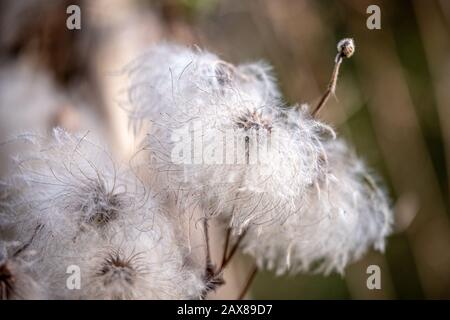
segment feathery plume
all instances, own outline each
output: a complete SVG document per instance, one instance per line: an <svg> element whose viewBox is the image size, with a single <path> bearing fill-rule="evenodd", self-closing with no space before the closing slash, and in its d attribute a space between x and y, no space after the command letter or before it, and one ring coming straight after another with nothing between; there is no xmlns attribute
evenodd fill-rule
<svg viewBox="0 0 450 320"><path fill-rule="evenodd" d="M280 94L267 66L256 63L236 67L220 60L215 56L207 52L166 45L156 47L128 67L131 84L129 92L130 114L131 121L135 124L135 119L149 122L150 128L144 146L147 156L145 160L153 185L162 187L164 192L176 194L178 199L188 206L196 206L200 201L208 216L223 215L236 232L240 233L251 223L260 224L285 218L294 211L293 197L301 197L322 171L322 141L330 136L334 137L334 132L330 127L312 118L305 106L292 110L281 107Z"/></svg>
<svg viewBox="0 0 450 320"><path fill-rule="evenodd" d="M23 134L17 139L29 144L28 151L16 157L17 171L4 184L18 192L14 197L6 199L2 216L6 226L14 225L14 236L17 241L25 242L33 230L39 227L39 231L27 246L36 253L37 258L31 269L45 281L49 298L66 299L182 299L199 298L204 288L201 271L186 265L187 251L175 232L175 228L169 214L163 211L155 199L130 170L121 170L111 158L109 152L84 136L72 135L57 127L50 138L33 134ZM80 272L80 287L75 290L67 286L68 266L76 266Z"/></svg>

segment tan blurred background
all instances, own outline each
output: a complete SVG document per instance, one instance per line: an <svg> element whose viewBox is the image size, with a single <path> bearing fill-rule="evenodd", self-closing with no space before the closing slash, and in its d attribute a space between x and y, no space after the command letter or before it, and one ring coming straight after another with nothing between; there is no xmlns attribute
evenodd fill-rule
<svg viewBox="0 0 450 320"><path fill-rule="evenodd" d="M126 117L120 107L120 96L126 85L120 75L121 68L151 44L161 41L173 41L207 48L233 63L263 59L272 64L287 103L316 103L327 84L333 65L337 41L345 36L354 38L357 48L355 56L343 64L336 94L319 116L331 124L355 145L357 151L385 180L395 209L396 233L390 237L385 255L373 252L357 263L348 267L345 276L302 275L293 277L275 277L272 273L259 272L251 291L252 297L268 299L327 299L342 298L365 299L450 298L450 189L450 1L442 0L339 1L263 0L116 0L74 1L57 0L17 1L8 0L0 2L0 141L5 141L16 131L48 129L57 124L72 130L93 129L113 145L117 154L126 159L133 151L134 139L127 129ZM382 273L382 290L368 290L366 286L366 267L372 264L380 265ZM68 4L77 4L81 7L82 30L68 30L65 26ZM373 3L381 7L381 30L368 30L366 8ZM0 174L6 172L10 150L0 153ZM238 286L246 276L238 268L234 280Z"/></svg>

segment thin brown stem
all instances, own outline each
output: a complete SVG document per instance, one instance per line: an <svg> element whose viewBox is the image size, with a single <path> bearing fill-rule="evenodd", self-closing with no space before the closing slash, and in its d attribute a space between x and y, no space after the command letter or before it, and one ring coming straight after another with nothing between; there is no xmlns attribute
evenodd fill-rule
<svg viewBox="0 0 450 320"><path fill-rule="evenodd" d="M331 94L334 94L336 87L340 66L342 62L343 58L343 57L342 53L339 53L336 57L332 75L326 90L319 102L315 108L312 113L312 116L315 117L316 115L324 105L325 105L329 98Z"/></svg>
<svg viewBox="0 0 450 320"><path fill-rule="evenodd" d="M209 232L208 219L206 218L204 218L203 223L204 232L206 245L206 269L210 268L212 265L211 255L210 246Z"/></svg>
<svg viewBox="0 0 450 320"><path fill-rule="evenodd" d="M220 271L222 271L229 263L233 257L237 250L243 238L245 237L246 231L244 231L238 238L236 242L232 248L229 255L228 256L223 263L220 268Z"/></svg>
<svg viewBox="0 0 450 320"><path fill-rule="evenodd" d="M256 265L254 265L250 274L248 278L245 286L241 292L238 298L238 300L242 300L244 298L248 291L258 271L258 269Z"/></svg>
<svg viewBox="0 0 450 320"><path fill-rule="evenodd" d="M221 264L219 265L223 266L226 260L227 256L230 239L231 235L231 231L232 231L230 227L228 227L227 230L226 234L225 243L223 251L223 255L222 257Z"/></svg>

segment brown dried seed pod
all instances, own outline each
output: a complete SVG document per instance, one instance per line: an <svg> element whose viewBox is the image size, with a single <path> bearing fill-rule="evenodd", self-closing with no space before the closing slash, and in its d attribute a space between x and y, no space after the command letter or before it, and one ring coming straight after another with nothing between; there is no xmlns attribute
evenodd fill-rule
<svg viewBox="0 0 450 320"><path fill-rule="evenodd" d="M355 47L353 39L349 38L345 38L345 39L340 40L337 46L338 52L344 57L349 58L353 55L355 51Z"/></svg>
<svg viewBox="0 0 450 320"><path fill-rule="evenodd" d="M264 129L270 132L271 132L272 128L272 124L270 120L270 119L264 117L262 113L257 111L250 111L250 110L241 115L236 119L236 123L238 127L246 130L253 129L259 130L260 129Z"/></svg>
<svg viewBox="0 0 450 320"><path fill-rule="evenodd" d="M104 281L105 285L109 285L113 281L117 280L121 280L131 285L133 284L136 279L137 273L136 266L134 265L135 261L134 260L138 257L138 253L130 257L126 257L119 251L114 251L107 256L103 262L101 267L97 275L98 276L104 277Z"/></svg>

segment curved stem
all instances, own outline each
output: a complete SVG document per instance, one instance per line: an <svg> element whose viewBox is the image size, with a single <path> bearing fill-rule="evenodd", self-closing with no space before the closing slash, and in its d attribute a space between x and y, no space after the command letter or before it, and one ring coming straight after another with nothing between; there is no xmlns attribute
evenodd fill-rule
<svg viewBox="0 0 450 320"><path fill-rule="evenodd" d="M248 291L258 271L258 269L256 265L252 268L252 270L248 278L245 286L241 292L238 298L238 300L242 300L244 298Z"/></svg>

